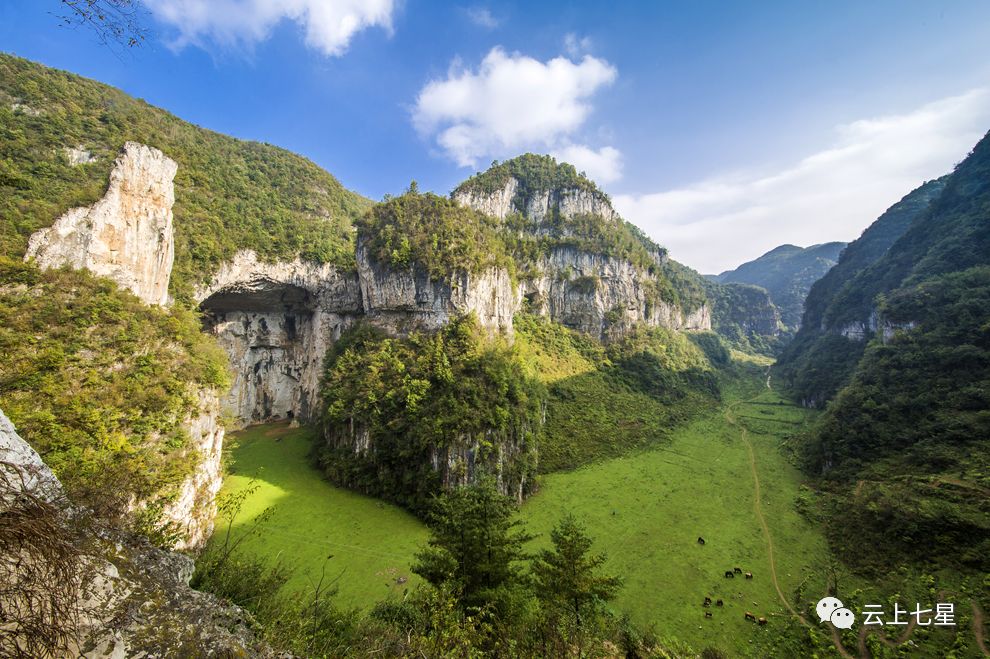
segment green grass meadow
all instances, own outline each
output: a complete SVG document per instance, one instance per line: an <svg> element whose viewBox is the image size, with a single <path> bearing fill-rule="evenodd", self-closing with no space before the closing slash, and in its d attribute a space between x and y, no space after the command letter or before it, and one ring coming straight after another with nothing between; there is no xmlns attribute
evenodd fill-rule
<svg viewBox="0 0 990 659"><path fill-rule="evenodd" d="M661 446L543 477L541 491L522 505L522 515L530 531L539 535L532 549L548 544L550 529L566 511L575 512L596 540L596 550L608 552L608 569L626 580L614 607L668 639L677 639L699 649L712 644L739 654L757 648L758 634L771 633L785 611L772 585L766 540L754 509L753 471L739 424L747 424L761 484L762 507L774 541L781 590L789 594L806 578L820 583L821 561L826 551L823 537L794 510L799 490L800 478L779 447L806 419L807 412L784 403L773 392L764 390L753 403L737 402L759 393L762 381L754 376L749 391L729 389L724 406L674 431ZM295 570L288 589L305 589L326 562L328 578L338 576L340 604L365 607L417 583L409 571L415 551L427 541L426 527L402 509L331 486L309 462L310 431L282 426L258 426L237 434L224 493L246 488L254 478L259 489L248 498L234 533L244 530L247 521L271 505L277 509L261 535L245 541L246 550L280 560ZM712 607L713 619L704 619L703 597L723 598L725 607ZM761 628L743 618L746 611L769 618L768 627ZM722 575L737 566L754 574L753 580ZM724 414L728 406L736 420L731 424ZM398 576L410 579L404 586L396 583Z"/></svg>
<svg viewBox="0 0 990 659"><path fill-rule="evenodd" d="M221 496L256 485L258 489L246 499L232 529L233 538L243 533L253 519L269 507L275 507L274 513L261 532L247 538L241 546L246 551L273 561L277 560L293 571L287 589L305 592L320 578L325 564L327 580L337 578L338 598L341 605L362 607L395 594L414 584L417 578L408 571L415 551L427 540L427 530L415 517L398 507L331 485L311 463L309 455L313 440L312 430L280 424L257 426L233 434L231 455ZM213 542L222 541L226 528L219 519ZM396 582L402 578L409 579L404 585Z"/></svg>

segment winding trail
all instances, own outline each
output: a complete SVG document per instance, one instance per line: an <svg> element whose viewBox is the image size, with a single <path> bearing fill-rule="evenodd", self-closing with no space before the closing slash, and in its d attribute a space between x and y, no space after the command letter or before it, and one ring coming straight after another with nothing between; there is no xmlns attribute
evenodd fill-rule
<svg viewBox="0 0 990 659"><path fill-rule="evenodd" d="M734 414L734 407L753 402L760 394L748 399L736 401L726 406L723 414L728 424L738 428L740 439L747 449L754 487L754 512L759 522L766 542L772 582L782 604L801 624L810 629L821 629L818 625L813 624L792 606L779 584L776 567L772 535L762 509L761 490L754 449L747 430ZM975 600L971 600L972 614L972 630L979 649L984 656L990 657L990 651L986 643L984 623L984 613ZM908 641L917 624L917 618L912 617L901 636L894 640L878 635L879 640L888 648L895 648ZM879 631L879 627L867 627L861 625L858 637L858 651L861 659L870 659L871 655L866 645L867 636L874 631ZM846 659L856 659L843 644L839 630L832 625L828 625L833 643L838 653ZM768 367L765 385L768 390L772 390L770 368ZM860 493L864 481L857 483L856 496ZM940 591L939 600L944 597L946 591ZM969 485L965 483L952 483L959 485Z"/></svg>

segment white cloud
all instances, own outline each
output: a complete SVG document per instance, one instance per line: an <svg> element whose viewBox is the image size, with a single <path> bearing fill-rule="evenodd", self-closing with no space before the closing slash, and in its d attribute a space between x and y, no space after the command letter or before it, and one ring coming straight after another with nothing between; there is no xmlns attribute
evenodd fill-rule
<svg viewBox="0 0 990 659"><path fill-rule="evenodd" d="M157 20L175 28L178 33L172 44L179 49L190 44L204 46L209 40L225 47L249 47L268 38L277 24L286 19L296 23L303 28L306 45L328 56L343 55L355 34L369 27L380 27L391 31L391 18L396 5L395 0L144 0L145 5Z"/></svg>
<svg viewBox="0 0 990 659"><path fill-rule="evenodd" d="M612 83L617 75L616 69L605 60L586 55L578 61L559 56L545 62L517 53L507 53L497 46L488 53L476 71L464 67L456 60L445 78L428 82L419 93L413 113L413 120L420 133L434 140L443 152L462 166L475 166L479 160L515 155L524 150L584 149L581 153L590 168L597 163L606 172L617 172L618 152L609 146L596 153L588 147L573 146L573 137L592 111L590 100L598 90Z"/></svg>
<svg viewBox="0 0 990 659"><path fill-rule="evenodd" d="M569 144L553 151L552 155L559 160L572 164L579 171L583 171L594 181L605 184L621 179L623 164L621 154L616 148L609 146L603 147L597 151L587 146L578 144Z"/></svg>
<svg viewBox="0 0 990 659"><path fill-rule="evenodd" d="M860 120L837 128L834 144L773 175L747 174L709 179L683 188L654 193L615 196L616 210L670 250L673 257L701 271L714 273L737 266L783 243L807 245L834 240L852 240L892 204L923 182L949 172L990 128L990 90L980 89L930 103L905 114Z"/></svg>
<svg viewBox="0 0 990 659"><path fill-rule="evenodd" d="M488 8L482 7L471 7L464 10L469 20L477 26L486 28L493 29L499 26L500 22L491 12Z"/></svg>
<svg viewBox="0 0 990 659"><path fill-rule="evenodd" d="M572 58L576 58L591 49L591 39L587 37L578 38L576 34L572 33L567 33L564 39L564 46L565 50Z"/></svg>

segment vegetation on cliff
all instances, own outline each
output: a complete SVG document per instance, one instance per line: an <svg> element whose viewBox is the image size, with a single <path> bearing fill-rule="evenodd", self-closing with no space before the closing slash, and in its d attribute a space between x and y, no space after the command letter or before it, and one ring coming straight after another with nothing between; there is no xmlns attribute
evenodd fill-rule
<svg viewBox="0 0 990 659"><path fill-rule="evenodd" d="M873 310L872 299L852 300L860 275L883 256L944 189L948 177L942 177L919 186L887 210L854 241L844 249L836 265L812 285L805 302L805 309L801 327L794 338L781 353L776 371L789 385L796 396L808 405L823 406L848 379L863 351L863 343L838 335L844 322L867 322Z"/></svg>
<svg viewBox="0 0 990 659"><path fill-rule="evenodd" d="M548 389L546 422L540 444L540 471L545 473L572 468L604 458L617 456L629 451L659 445L675 427L719 399L715 369L728 361L728 354L715 336L709 333L685 334L660 328L642 329L620 342L607 346L587 336L536 316L522 314L515 317L516 349Z"/></svg>
<svg viewBox="0 0 990 659"><path fill-rule="evenodd" d="M414 334L407 339L389 338L369 326L359 326L346 334L335 344L328 357L322 393L324 408L321 423L328 442L319 459L332 481L399 503L417 512L423 512L430 498L444 487L471 482L485 474L498 477L505 492L522 493L534 487L538 438L542 428L543 387L530 375L514 349L486 335L472 315L451 322L433 335Z"/></svg>
<svg viewBox="0 0 990 659"><path fill-rule="evenodd" d="M168 310L147 306L131 293L118 289L114 283L80 271L40 271L32 265L0 258L0 381L0 406L61 480L73 500L110 516L121 515L134 500L150 501L153 509L173 496L177 487L199 461L182 426L184 419L199 410L195 387L224 388L227 384L227 357L201 330L196 314L179 308Z"/></svg>
<svg viewBox="0 0 990 659"><path fill-rule="evenodd" d="M780 348L784 338L784 330L778 309L773 303L767 290L755 285L706 281L705 288L711 305L712 329L730 345L746 353L766 355L773 355Z"/></svg>
<svg viewBox="0 0 990 659"><path fill-rule="evenodd" d="M466 194L489 195L502 191L513 177L517 182L516 192L512 200L512 207L520 213L525 212L528 203L536 194L566 190L576 190L588 193L603 201L608 202L608 196L597 187L583 172L579 173L574 166L563 162L558 163L556 159L548 155L527 153L503 162L495 161L486 171L475 174L455 188L451 195Z"/></svg>
<svg viewBox="0 0 990 659"><path fill-rule="evenodd" d="M193 286L240 249L254 249L264 260L290 259L298 255L313 261L353 266L353 232L350 223L370 206L370 201L346 189L332 176L307 159L275 146L235 139L193 125L109 86L0 52L0 257L21 258L31 233L51 225L58 216L73 207L92 203L104 195L112 162L125 141L133 140L158 148L180 165L175 179L176 201L174 208L176 249L171 291L179 298L188 298ZM95 160L74 165L65 151L77 147L89 152Z"/></svg>
<svg viewBox="0 0 990 659"><path fill-rule="evenodd" d="M498 234L495 220L446 198L430 193L420 194L413 183L408 191L398 197L389 197L374 206L356 222L360 236L376 261L397 268L403 268L415 264L425 269L433 279L451 277L459 272L478 273L490 267L500 266L511 268L511 261L507 256L504 243Z"/></svg>

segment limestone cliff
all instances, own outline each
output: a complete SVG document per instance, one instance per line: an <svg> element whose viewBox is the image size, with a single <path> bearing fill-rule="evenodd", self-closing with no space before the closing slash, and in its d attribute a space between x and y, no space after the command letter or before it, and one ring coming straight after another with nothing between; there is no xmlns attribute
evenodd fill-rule
<svg viewBox="0 0 990 659"><path fill-rule="evenodd" d="M364 314L372 323L393 334L404 335L413 330L433 331L444 325L453 317L474 313L483 327L491 331L512 335L512 317L518 307L518 296L507 271L503 268L492 267L478 274L461 271L450 277L432 280L428 273L416 264L398 268L379 263L370 254L364 242L359 240L357 250L358 275Z"/></svg>
<svg viewBox="0 0 990 659"><path fill-rule="evenodd" d="M262 263L252 251L242 251L221 267L210 282L196 290L196 299L206 314L206 329L213 333L230 357L234 382L223 403L224 411L243 424L278 419L306 419L313 415L324 355L340 335L363 311L360 285L355 273L342 273L332 265L301 262Z"/></svg>
<svg viewBox="0 0 990 659"><path fill-rule="evenodd" d="M198 411L185 419L183 425L192 442L192 449L198 453L200 460L195 471L182 483L175 499L163 511L163 516L181 529L182 535L175 549L200 549L212 534L216 508L216 497L222 485L222 456L224 428L220 421L221 413L219 396L212 390L198 390Z"/></svg>
<svg viewBox="0 0 990 659"><path fill-rule="evenodd" d="M675 329L711 329L710 309L702 299L694 303L675 303L668 288L665 294L660 291L670 282L666 281L667 253L624 222L613 209L607 196L574 168L549 157L529 154L497 165L460 185L451 195L454 201L504 222L505 231L534 246L540 255L517 257L521 294L529 310L604 340L622 337L638 323Z"/></svg>
<svg viewBox="0 0 990 659"><path fill-rule="evenodd" d="M93 205L71 209L57 219L51 227L40 230L31 236L25 259L33 259L42 268L70 267L89 270L95 274L108 277L150 304L165 304L168 299L168 287L174 256L172 209L174 198L173 181L178 165L157 149L127 141L115 162L105 196Z"/></svg>

